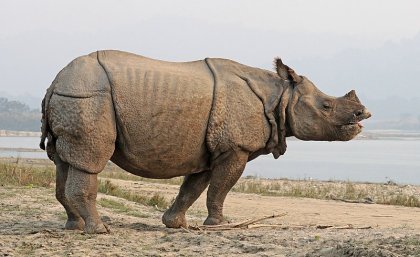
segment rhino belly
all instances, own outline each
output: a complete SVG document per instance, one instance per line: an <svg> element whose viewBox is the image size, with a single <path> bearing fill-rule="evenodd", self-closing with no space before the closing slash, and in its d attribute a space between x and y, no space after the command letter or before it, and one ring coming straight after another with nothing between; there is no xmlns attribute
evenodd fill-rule
<svg viewBox="0 0 420 257"><path fill-rule="evenodd" d="M207 126L213 98L213 77L204 62L181 63L170 63L157 61L133 55L125 56L120 60L118 53L116 57L112 55L102 56L101 61L108 74L111 84L118 131L116 147L112 161L128 171L141 176L159 178L166 178L198 172L208 169L209 163L209 155L205 142Z"/></svg>

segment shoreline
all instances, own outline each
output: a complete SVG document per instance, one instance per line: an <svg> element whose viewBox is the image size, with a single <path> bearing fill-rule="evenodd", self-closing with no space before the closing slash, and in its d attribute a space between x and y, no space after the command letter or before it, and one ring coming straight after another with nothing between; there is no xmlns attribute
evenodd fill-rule
<svg viewBox="0 0 420 257"><path fill-rule="evenodd" d="M399 183L395 182L391 179L385 182L356 181L349 180L331 179L318 179L308 178L298 179L282 177L276 178L263 177L259 176L251 175L244 175L239 178L243 181L256 181L264 183L269 182L277 182L286 181L300 183L311 183L334 184L344 184L349 183L357 185L386 185L406 187L406 186L420 188L420 185L416 184ZM0 163L7 163L11 164L28 165L34 167L55 167L54 163L47 158L43 159L33 158L24 158L4 157L0 157ZM110 160L103 171L104 172L110 171L114 173L116 169L120 170L118 172L124 173L130 176L134 176L142 179L143 177L134 175L120 168ZM157 182L161 179L156 179Z"/></svg>
<svg viewBox="0 0 420 257"><path fill-rule="evenodd" d="M401 184L420 185L420 178L416 176L420 163L417 157L419 153L420 140L353 140L347 143L307 142L293 139L288 142L289 148L288 153L278 162L270 155L262 156L249 163L244 171L244 176L251 175L268 178L310 179L323 180L336 180L358 182L365 182L384 183L391 181ZM38 138L12 138L2 137L0 141L0 157L39 159L47 159L47 153L37 149L39 142ZM37 150L27 151L23 149L6 149L8 148L33 148ZM331 160L330 156L336 157Z"/></svg>
<svg viewBox="0 0 420 257"><path fill-rule="evenodd" d="M0 147L0 152L3 151L16 152L20 153L18 152L43 152L45 151L41 149L31 148L23 148L7 147Z"/></svg>
<svg viewBox="0 0 420 257"><path fill-rule="evenodd" d="M357 136L354 140L420 140L420 131L402 130L364 130L361 134ZM4 130L0 130L0 138L3 137L41 137L41 132L27 131L18 131ZM291 137L287 140L300 140L294 137Z"/></svg>
<svg viewBox="0 0 420 257"><path fill-rule="evenodd" d="M18 131L4 130L0 130L0 137L39 137L41 136L41 132L27 131Z"/></svg>

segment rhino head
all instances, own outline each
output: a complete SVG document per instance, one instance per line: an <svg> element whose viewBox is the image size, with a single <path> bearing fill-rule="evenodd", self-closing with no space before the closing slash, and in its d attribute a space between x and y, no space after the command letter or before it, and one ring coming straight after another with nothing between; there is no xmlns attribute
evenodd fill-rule
<svg viewBox="0 0 420 257"><path fill-rule="evenodd" d="M361 103L353 89L342 97L335 97L329 96L322 92L306 77L297 75L292 69L282 63L281 59L276 59L275 63L278 75L283 79L289 81L291 85L282 98L288 102L284 111L287 118L287 124L288 134L303 140L330 141L349 141L362 131L361 121L370 117L371 115Z"/></svg>

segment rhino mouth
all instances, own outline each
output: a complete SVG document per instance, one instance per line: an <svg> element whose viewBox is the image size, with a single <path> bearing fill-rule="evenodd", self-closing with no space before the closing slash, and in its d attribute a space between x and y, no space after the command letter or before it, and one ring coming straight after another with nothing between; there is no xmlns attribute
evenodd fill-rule
<svg viewBox="0 0 420 257"><path fill-rule="evenodd" d="M356 129L360 130L364 127L361 122L362 121L371 117L371 114L369 112L365 111L361 114L362 115L356 116L354 113L352 120L346 124L343 125L343 127L350 129Z"/></svg>
<svg viewBox="0 0 420 257"><path fill-rule="evenodd" d="M356 122L351 122L345 125L346 126L352 127L356 127L363 128L363 126L360 121Z"/></svg>

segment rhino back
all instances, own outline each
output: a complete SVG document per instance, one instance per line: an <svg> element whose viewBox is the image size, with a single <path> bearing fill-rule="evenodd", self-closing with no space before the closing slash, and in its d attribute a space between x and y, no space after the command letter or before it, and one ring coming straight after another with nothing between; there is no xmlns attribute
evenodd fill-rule
<svg viewBox="0 0 420 257"><path fill-rule="evenodd" d="M105 69L111 84L118 129L117 147L122 153L131 166L144 171L143 176L151 171L153 177L169 177L204 170L208 165L208 154L205 142L206 130L213 99L213 79L212 74L204 61L185 63L172 63L155 60L128 53L116 51L99 51L98 60Z"/></svg>
<svg viewBox="0 0 420 257"><path fill-rule="evenodd" d="M53 82L53 92L58 95L80 98L87 98L96 95L110 92L110 85L102 67L98 64L97 55L95 51L94 53L76 58L60 71Z"/></svg>

